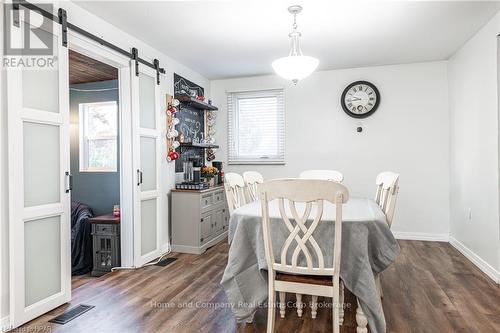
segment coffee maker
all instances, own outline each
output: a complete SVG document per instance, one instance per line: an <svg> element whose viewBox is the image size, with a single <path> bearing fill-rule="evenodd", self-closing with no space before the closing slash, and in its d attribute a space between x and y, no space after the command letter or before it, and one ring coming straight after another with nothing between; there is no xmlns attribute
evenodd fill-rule
<svg viewBox="0 0 500 333"><path fill-rule="evenodd" d="M218 186L219 185L223 183L223 175L222 170L223 162L217 161L212 161L212 166L218 169L219 172L218 172L216 180Z"/></svg>

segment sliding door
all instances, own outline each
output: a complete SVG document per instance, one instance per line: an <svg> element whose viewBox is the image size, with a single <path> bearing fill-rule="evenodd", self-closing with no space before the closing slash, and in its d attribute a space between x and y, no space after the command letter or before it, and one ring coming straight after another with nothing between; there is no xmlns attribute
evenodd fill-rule
<svg viewBox="0 0 500 333"><path fill-rule="evenodd" d="M160 255L160 233L162 195L160 191L160 184L159 173L161 153L160 148L161 133L159 120L161 111L159 107L160 103L159 87L156 83L156 72L142 66L139 76L132 75L134 146L134 161L136 173L136 181L134 219L134 262L136 267L154 259Z"/></svg>
<svg viewBox="0 0 500 333"><path fill-rule="evenodd" d="M31 50L27 50L24 58L47 59L37 62L38 67L17 66L7 68L8 121L9 206L10 286L10 323L16 327L70 300L71 292L70 233L69 170L68 54L66 48L61 46L60 26L52 23L43 29L34 27L23 21L21 16L20 27L11 26L11 44L22 41L22 36L26 37L25 31L36 29L38 39L46 42L52 40L52 54L44 56L29 55Z"/></svg>

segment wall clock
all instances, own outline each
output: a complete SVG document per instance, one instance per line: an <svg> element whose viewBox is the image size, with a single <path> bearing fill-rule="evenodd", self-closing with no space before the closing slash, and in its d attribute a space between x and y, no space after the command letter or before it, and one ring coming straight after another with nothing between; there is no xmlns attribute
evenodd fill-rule
<svg viewBox="0 0 500 333"><path fill-rule="evenodd" d="M341 104L344 111L350 116L356 118L364 118L369 116L377 110L380 102L380 95L376 86L369 82L365 81L356 81L347 86L344 90L341 97Z"/></svg>

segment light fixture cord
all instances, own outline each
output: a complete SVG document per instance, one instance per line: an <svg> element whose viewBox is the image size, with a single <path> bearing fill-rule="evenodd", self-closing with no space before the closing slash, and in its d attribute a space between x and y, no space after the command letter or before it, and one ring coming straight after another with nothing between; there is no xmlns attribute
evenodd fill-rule
<svg viewBox="0 0 500 333"><path fill-rule="evenodd" d="M294 16L293 23L293 29L289 36L291 38L292 42L292 46L290 51L289 56L302 56L302 52L300 46L299 38L301 35L301 33L297 31L297 19L296 21L297 12L292 15Z"/></svg>

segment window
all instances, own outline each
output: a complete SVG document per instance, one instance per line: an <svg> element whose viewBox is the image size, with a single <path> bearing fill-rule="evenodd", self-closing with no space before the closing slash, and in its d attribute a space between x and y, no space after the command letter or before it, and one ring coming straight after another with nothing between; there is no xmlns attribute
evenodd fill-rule
<svg viewBox="0 0 500 333"><path fill-rule="evenodd" d="M117 126L118 122L117 115L117 101L106 101L108 102L88 103L79 104L79 110L80 164L80 172L90 172L94 171L101 172L117 172Z"/></svg>
<svg viewBox="0 0 500 333"><path fill-rule="evenodd" d="M228 164L284 164L285 140L284 98L282 89L275 89L273 90L267 90L247 92L236 92L228 93L228 135L229 151Z"/></svg>

